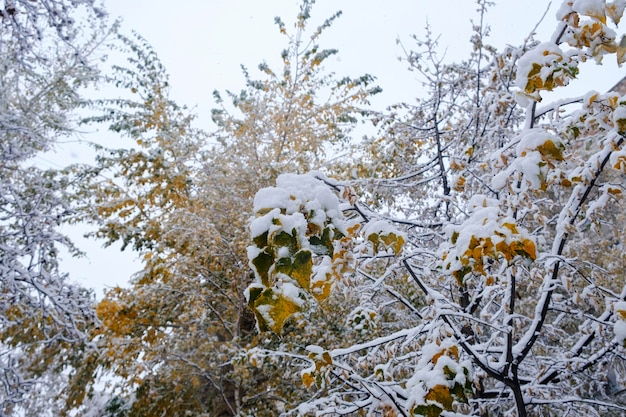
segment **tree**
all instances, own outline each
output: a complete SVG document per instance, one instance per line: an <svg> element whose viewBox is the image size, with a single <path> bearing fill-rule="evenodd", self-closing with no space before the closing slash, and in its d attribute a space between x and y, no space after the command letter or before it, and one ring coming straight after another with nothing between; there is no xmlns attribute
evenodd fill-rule
<svg viewBox="0 0 626 417"><path fill-rule="evenodd" d="M305 171L321 164L326 147L344 140L367 102L367 97L377 91L371 77L337 79L323 70L323 62L337 51L320 49L317 44L322 30L330 25L335 16L323 23L304 44L311 3L304 1L295 24L296 35L290 35L284 23L277 19L278 29L289 38L289 47L282 53L283 71L277 74L264 64L260 66L263 79L254 81L246 71L246 89L239 94L229 94L234 106L230 107L222 101L213 115L219 129L211 136L191 127L192 117L169 99L167 76L154 51L140 38L121 38L131 55L129 67L116 66L113 81L129 98L101 101L102 116L93 120L110 124L110 129L131 139L129 149L100 149L96 167L84 172L85 218L99 226L96 235L110 243L117 241L139 252L145 264L126 289L116 288L108 292L96 309L103 325L92 333L100 349L83 367L92 387L100 373L113 378L113 396L105 406L119 415L185 415L189 412L215 416L276 414L276 403L258 400L269 395L289 401L288 395L299 392L279 377L282 371L276 364L270 377L243 362L247 348L258 343L254 333L254 319L242 294L251 277L245 258L248 235L245 225L252 214L249 206L256 191L269 184L287 166ZM216 146L208 147L206 139L213 139Z"/></svg>
<svg viewBox="0 0 626 417"><path fill-rule="evenodd" d="M372 180L336 181L321 175L279 176L276 186L259 191L253 204L257 216L251 226L253 240L248 252L256 277L246 292L260 327L280 334L292 320L301 320L318 302L321 287L337 294L357 284L366 298L345 320L366 337L359 343L312 345L295 350L255 350L255 358L289 357L300 364L302 383L312 391L310 399L284 414L417 416L462 415L599 415L623 413L626 298L620 266L623 260L620 250L623 183L625 115L623 98L615 92L592 92L580 98L538 106L543 92L566 87L587 60L614 54L621 65L625 51L610 26L619 23L626 3L598 1L564 1L557 14L558 24L552 40L540 44L532 39L519 48L510 47L499 53L486 44L486 28L477 24L470 59L460 64L447 64L436 56L436 44L428 35L421 51L408 53L408 64L423 76L430 95L413 106L397 106L395 114L380 117L384 131L361 161L362 173L374 173ZM488 2L478 1L481 23ZM606 243L608 230L616 231Z"/></svg>
<svg viewBox="0 0 626 417"><path fill-rule="evenodd" d="M57 399L66 396L63 391L72 365L88 347L86 335L90 326L96 322L92 294L86 289L72 283L60 267L59 256L60 248L65 247L73 256L80 253L59 230L59 225L75 216L73 197L68 190L76 178L59 170L38 168L34 157L54 148L56 141L76 134L76 112L83 103L82 89L96 81L98 74L94 61L98 47L106 36L103 11L88 0L81 1L47 0L37 2L17 0L5 2L0 12L0 172L0 347L0 414L7 415L17 413L32 415L56 414L60 411ZM47 392L45 396L34 396L33 392Z"/></svg>

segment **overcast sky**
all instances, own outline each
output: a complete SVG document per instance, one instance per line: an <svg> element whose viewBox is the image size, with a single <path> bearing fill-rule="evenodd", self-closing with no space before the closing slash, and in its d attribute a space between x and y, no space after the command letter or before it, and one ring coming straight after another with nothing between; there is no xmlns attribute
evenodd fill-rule
<svg viewBox="0 0 626 417"><path fill-rule="evenodd" d="M274 16L280 16L287 24L293 22L300 3L296 0L186 0L176 2L156 0L104 0L112 17L119 16L123 19L123 30L136 30L153 45L171 75L172 93L175 100L195 108L202 117L209 114L212 103L211 92L215 89L239 90L243 83L240 68L242 64L252 70L262 61L277 63L286 40L278 31L274 21ZM408 49L412 46L411 34L423 37L428 22L434 35L440 36L440 45L450 59L462 59L468 55L471 26L470 19L478 20L476 3L471 0L318 0L313 9L313 22L318 23L340 9L343 14L321 40L322 47L336 48L340 51L333 69L340 75L357 75L368 73L377 76L384 92L379 101L386 105L401 99L409 100L417 94L419 85L413 82L413 77L397 59L403 52L395 41L399 38ZM492 30L489 42L499 48L507 44L518 45L534 28L546 11L550 2L543 0L496 0L496 5L490 9L486 19ZM538 28L539 39L548 40L554 30L556 10L561 0L555 0ZM598 89L610 88L613 84L612 77L600 77Z"/></svg>
<svg viewBox="0 0 626 417"><path fill-rule="evenodd" d="M254 76L258 63L265 61L275 68L280 68L280 52L286 45L286 38L278 33L273 17L279 16L290 26L293 22L300 3L296 0L104 0L110 16L122 18L122 32L136 31L152 45L170 74L171 95L177 103L194 108L203 127L209 128L210 110L213 106L211 92L216 89L238 91L244 86L240 65L248 67ZM398 59L403 50L395 43L398 38L408 50L412 47L411 34L424 38L426 24L430 25L433 35L440 36L440 45L448 59L464 59L469 52L472 19L477 22L476 3L470 0L317 0L312 12L312 22L316 25L340 9L342 15L320 40L321 47L339 49L339 54L331 63L336 74L356 76L367 72L377 77L384 93L373 103L381 107L403 100L409 101L420 94L420 88L414 77ZM548 7L549 2L542 0L497 0L485 19L491 27L490 43L499 48L507 44L520 45L538 23ZM71 274L84 285L96 287L98 296L102 295L102 288L126 282L130 274L140 266L132 263L132 255L118 256L118 249L102 250L98 241L85 248L90 258L70 264ZM601 68L584 69L570 96L591 89L606 91L626 74L624 69L617 69L610 56ZM561 0L555 0L537 30L539 40L549 40L556 25L554 16Z"/></svg>

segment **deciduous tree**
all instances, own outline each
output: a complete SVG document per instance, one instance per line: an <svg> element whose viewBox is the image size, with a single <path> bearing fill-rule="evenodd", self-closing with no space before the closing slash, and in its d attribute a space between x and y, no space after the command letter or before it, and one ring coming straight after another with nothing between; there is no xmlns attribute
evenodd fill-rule
<svg viewBox="0 0 626 417"><path fill-rule="evenodd" d="M616 92L593 92L573 100L542 104L543 92L565 88L587 61L615 57L621 65L624 50L613 28L620 21L625 2L588 1L564 1L558 11L556 32L548 42L527 41L523 46L498 52L486 45L486 29L478 24L469 61L451 65L437 58L432 38L418 44L425 49L408 53L408 65L422 74L430 95L413 106L401 105L395 115L381 117L384 135L373 142L360 171L374 174L370 181L334 181L322 175L279 176L276 186L258 192L254 206L257 216L251 226L253 242L248 252L256 277L247 294L260 326L279 333L293 320L300 320L311 306L317 306L321 287L337 293L358 283L362 307L345 319L367 338L359 343L314 343L293 351L255 351L265 358L288 356L301 363L302 383L312 391L310 399L284 414L418 416L461 415L601 415L624 412L625 284L619 268L623 257L609 249L604 257L591 247L606 238L608 230L620 231L625 114L623 98ZM482 17L488 2L478 1Z"/></svg>
<svg viewBox="0 0 626 417"><path fill-rule="evenodd" d="M102 326L93 335L101 350L86 363L93 382L100 371L112 380L114 396L106 406L120 415L186 415L190 412L215 416L246 415L276 415L276 402L259 400L272 397L284 402L300 391L284 377L284 369L269 363L263 372L248 363L246 349L258 343L254 330L254 319L242 294L251 278L245 255L249 234L245 227L252 212L250 206L256 190L268 185L285 169L307 171L322 164L327 148L346 140L370 94L377 92L371 77L338 79L324 69L325 60L337 51L320 49L318 42L322 31L332 23L333 17L309 34L310 3L304 1L292 34L278 18L278 28L288 39L288 46L282 54L283 70L275 73L265 64L260 65L261 79L256 81L245 71L246 87L240 94L229 94L233 106L222 102L213 115L218 130L210 136L191 127L192 116L169 99L167 76L153 50L139 38L122 38L132 55L129 67L117 67L113 80L130 98L102 101L103 116L97 120L110 124L112 130L130 138L129 148L117 150L99 149L98 165L85 175L92 179L84 192L91 198L85 217L99 225L96 235L111 243L117 241L139 252L145 266L133 279L129 288L111 289L97 307Z"/></svg>
<svg viewBox="0 0 626 417"><path fill-rule="evenodd" d="M86 289L74 284L60 266L59 254L63 247L72 255L80 253L58 227L75 215L75 200L69 191L75 178L56 169L41 169L34 158L53 148L58 141L76 134L77 109L83 104L82 89L96 80L98 75L95 63L98 48L106 34L103 12L91 1L48 0L38 1L5 1L0 11L0 146L0 296L0 414L52 415L59 413L71 366L88 346L87 331L96 322L92 294Z"/></svg>

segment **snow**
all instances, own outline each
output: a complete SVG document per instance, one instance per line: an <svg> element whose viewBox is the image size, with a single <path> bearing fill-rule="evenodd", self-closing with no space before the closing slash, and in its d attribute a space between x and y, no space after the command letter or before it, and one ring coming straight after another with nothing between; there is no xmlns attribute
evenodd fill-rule
<svg viewBox="0 0 626 417"><path fill-rule="evenodd" d="M328 256L323 256L321 260L318 264L314 265L314 271L313 276L311 279L311 287L315 289L315 282L323 282L327 281L329 276L332 276L332 269L333 267L331 258Z"/></svg>
<svg viewBox="0 0 626 417"><path fill-rule="evenodd" d="M375 234L382 235L386 235L392 233L399 233L389 222L382 220L377 220L367 223L364 228L363 231L365 235Z"/></svg>
<svg viewBox="0 0 626 417"><path fill-rule="evenodd" d="M286 258L290 256L290 251L288 247L279 247L276 255L277 255L278 258Z"/></svg>
<svg viewBox="0 0 626 417"><path fill-rule="evenodd" d="M307 174L303 175L295 174L283 174L278 177L276 187L268 187L261 190L256 194L254 201L254 211L260 213L250 224L251 238L259 236L268 231L269 238L283 231L291 234L296 231L301 247L308 248L309 246L306 234L310 224L315 225L322 229L330 223L342 233L346 234L346 225L343 220L339 199L324 182L317 178L321 174Z"/></svg>
<svg viewBox="0 0 626 417"><path fill-rule="evenodd" d="M282 293L283 297L284 297L300 307L303 307L304 301L300 296L300 289L293 284L289 282L282 282Z"/></svg>
<svg viewBox="0 0 626 417"><path fill-rule="evenodd" d="M558 21L565 19L568 15L574 11L572 6L573 6L572 2L567 0L563 1L562 1L560 8L557 11L555 16Z"/></svg>
<svg viewBox="0 0 626 417"><path fill-rule="evenodd" d="M318 354L320 355L324 353L325 351L323 348L317 345L307 345L305 349L309 352L313 353L314 354Z"/></svg>
<svg viewBox="0 0 626 417"><path fill-rule="evenodd" d="M620 345L624 345L624 341L626 340L626 322L622 321L623 320L618 320L614 325L613 332L614 330L615 338L616 342L620 344Z"/></svg>
<svg viewBox="0 0 626 417"><path fill-rule="evenodd" d="M252 221L250 225L251 237L253 238L261 235L272 228L272 219L273 219L280 214L280 209L276 208L268 213L268 214L261 217L258 217Z"/></svg>
<svg viewBox="0 0 626 417"><path fill-rule="evenodd" d="M561 146L561 140L557 137L546 132L545 130L536 128L527 130L519 136L519 141L516 147L516 153L518 157L522 157L530 151L535 150L544 145L549 141L551 141L557 146Z"/></svg>
<svg viewBox="0 0 626 417"><path fill-rule="evenodd" d="M513 177L516 172L522 175L525 181L520 183L523 189L530 185L531 189L539 190L543 188L546 180L551 178L555 175L556 171L549 171L545 160L558 158L557 152L564 148L562 141L557 137L549 133L542 129L537 128L533 129L527 129L511 141L515 144L515 153L516 157L507 168L502 170L494 176L491 182L492 187L497 190L500 190L507 186L508 179ZM500 154L497 152L492 155L492 160L501 160Z"/></svg>
<svg viewBox="0 0 626 417"><path fill-rule="evenodd" d="M613 114L613 119L616 126L616 127L620 125L619 121L621 121L622 125L626 124L626 106L620 106L616 108Z"/></svg>
<svg viewBox="0 0 626 417"><path fill-rule="evenodd" d="M614 303L613 308L614 306L614 311L617 312L621 311L624 312L625 317L624 317L626 320L626 301L622 301Z"/></svg>
<svg viewBox="0 0 626 417"><path fill-rule="evenodd" d="M541 66L539 74L544 83L548 76L553 73L553 63L563 61L564 53L558 45L552 42L544 42L527 52L520 58L518 62L516 84L523 92L527 87L529 73L533 70L533 66L537 65Z"/></svg>
<svg viewBox="0 0 626 417"><path fill-rule="evenodd" d="M272 327L276 324L275 323L270 313L272 306L263 304L255 307L255 308L258 314L259 313L267 325L267 326Z"/></svg>
<svg viewBox="0 0 626 417"><path fill-rule="evenodd" d="M574 0L572 5L572 9L580 14L588 16L605 16L605 0Z"/></svg>
<svg viewBox="0 0 626 417"><path fill-rule="evenodd" d="M311 174L282 174L277 178L276 187L270 187L262 189L256 194L253 207L255 212L269 208L285 208L288 215L301 210L301 204L307 201L316 202L311 205L316 206L326 211L333 211L337 212L339 208L337 198L331 191L328 186Z"/></svg>
<svg viewBox="0 0 626 417"><path fill-rule="evenodd" d="M438 343L429 343L423 346L421 350L422 356L417 364L415 373L407 382L407 391L409 395L409 408L411 408L416 404L428 404L435 403L434 401L425 399L427 393L438 385L453 388L457 383L464 387L467 381L465 371L471 370L471 363L468 361L459 362L449 354L455 350L458 352L459 348L454 339L447 339ZM454 379L449 379L450 372L455 374Z"/></svg>

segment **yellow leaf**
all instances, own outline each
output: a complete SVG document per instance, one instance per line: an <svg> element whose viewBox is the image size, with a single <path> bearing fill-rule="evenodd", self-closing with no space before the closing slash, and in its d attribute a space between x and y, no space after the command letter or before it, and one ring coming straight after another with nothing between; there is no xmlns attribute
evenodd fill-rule
<svg viewBox="0 0 626 417"><path fill-rule="evenodd" d="M616 25L618 25L623 15L624 9L624 5L617 2L612 2L614 3L607 3L605 7L606 11L606 13Z"/></svg>
<svg viewBox="0 0 626 417"><path fill-rule="evenodd" d="M503 225L502 226L507 228L508 229L514 234L518 234L518 232L515 224L511 223L503 223Z"/></svg>
<svg viewBox="0 0 626 417"><path fill-rule="evenodd" d="M552 140L547 140L544 144L537 147L537 151L538 151L546 158L555 160L560 161L564 160L563 155L563 149L562 145L560 146L556 145Z"/></svg>
<svg viewBox="0 0 626 417"><path fill-rule="evenodd" d="M592 95L591 95L588 100L587 103L588 107L589 105L590 107L597 98L599 94L597 93Z"/></svg>
<svg viewBox="0 0 626 417"><path fill-rule="evenodd" d="M524 251L532 260L536 260L537 255L536 254L536 247L533 241L527 239L523 241L523 247Z"/></svg>
<svg viewBox="0 0 626 417"><path fill-rule="evenodd" d="M626 119L621 118L616 120L617 128L618 132L621 134L624 132L626 132Z"/></svg>
<svg viewBox="0 0 626 417"><path fill-rule="evenodd" d="M301 378L302 376L302 381L306 388L310 388L313 383L315 382L315 378L309 373L307 372L303 372Z"/></svg>
<svg viewBox="0 0 626 417"><path fill-rule="evenodd" d="M330 296L331 289L333 284L331 274L326 274L327 280L316 280L311 287L311 293L318 301L322 301L326 299Z"/></svg>
<svg viewBox="0 0 626 417"><path fill-rule="evenodd" d="M433 401L441 405L444 409L448 410L452 410L453 399L451 395L448 387L444 385L436 385L426 394L425 399L429 401Z"/></svg>
<svg viewBox="0 0 626 417"><path fill-rule="evenodd" d="M333 363L331 355L326 351L322 353L322 358L325 362L326 364L331 365Z"/></svg>
<svg viewBox="0 0 626 417"><path fill-rule="evenodd" d="M267 288L254 299L250 300L255 314L261 330L271 329L274 333L280 334L286 320L296 313L302 310L300 305L291 299L286 297L281 294L276 294L271 288Z"/></svg>
<svg viewBox="0 0 626 417"><path fill-rule="evenodd" d="M460 176L455 183L454 190L459 192L463 191L465 183L466 183L466 178L462 176Z"/></svg>
<svg viewBox="0 0 626 417"><path fill-rule="evenodd" d="M306 250L301 250L295 254L292 266L292 270L290 276L296 280L303 289L309 289L310 278L312 274L312 268L313 264L311 251Z"/></svg>
<svg viewBox="0 0 626 417"><path fill-rule="evenodd" d="M505 241L502 241L496 244L496 250L504 256L507 261L511 261L513 259L513 255L509 245L507 245Z"/></svg>

